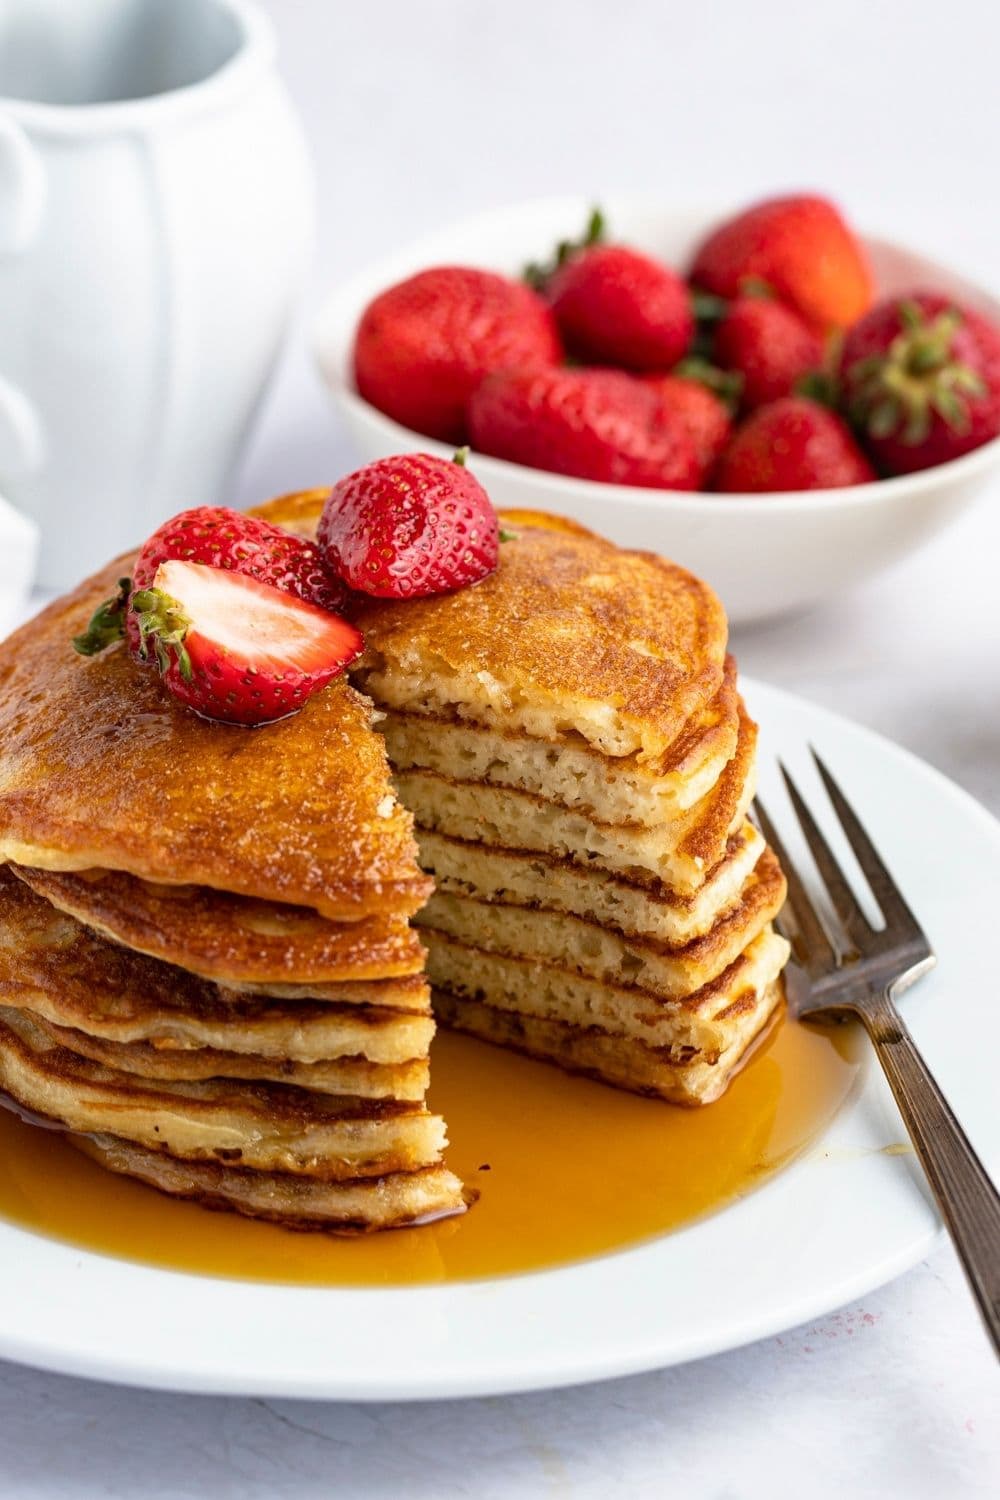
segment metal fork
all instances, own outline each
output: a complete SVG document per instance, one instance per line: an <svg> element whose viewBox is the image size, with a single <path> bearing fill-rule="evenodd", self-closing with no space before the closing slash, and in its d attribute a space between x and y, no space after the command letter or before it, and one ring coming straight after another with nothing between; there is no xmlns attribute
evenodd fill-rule
<svg viewBox="0 0 1000 1500"><path fill-rule="evenodd" d="M881 910L886 926L872 927L818 825L784 765L779 766L803 834L824 883L834 917L821 918L764 807L757 800L754 810L761 829L780 861L788 881L788 899L778 924L791 944L797 982L788 1003L796 1016L825 1021L858 1016L868 1033L962 1263L996 1351L1000 1356L1000 1196L946 1101L896 1009L895 998L934 965L936 959L927 938L851 806L816 752L811 753L843 830Z"/></svg>

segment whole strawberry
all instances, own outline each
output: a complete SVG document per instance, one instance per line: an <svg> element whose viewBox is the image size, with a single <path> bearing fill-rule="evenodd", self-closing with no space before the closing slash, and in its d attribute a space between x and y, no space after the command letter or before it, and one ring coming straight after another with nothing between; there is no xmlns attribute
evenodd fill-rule
<svg viewBox="0 0 1000 1500"><path fill-rule="evenodd" d="M814 195L796 195L763 201L728 220L709 235L696 253L689 278L696 287L728 299L737 298L749 284L762 283L819 330L849 326L869 308L873 294L872 274L863 247L832 202Z"/></svg>
<svg viewBox="0 0 1000 1500"><path fill-rule="evenodd" d="M489 371L558 362L563 354L553 315L543 300L527 286L491 272L455 266L430 268L384 291L367 306L357 327L353 354L355 379L359 393L378 409L415 432L459 445L465 439L465 406L473 389Z"/></svg>
<svg viewBox="0 0 1000 1500"><path fill-rule="evenodd" d="M716 361L726 370L737 372L743 377L742 396L744 408L751 410L790 394L801 377L820 368L824 358L824 341L796 312L776 301L762 297L739 297L731 303L715 329L714 354Z"/></svg>
<svg viewBox="0 0 1000 1500"><path fill-rule="evenodd" d="M326 561L354 590L382 598L415 598L454 590L476 583L495 569L498 558L498 521L485 491L465 465L463 452L450 461L419 453L379 459L341 480L332 490L320 520L316 538Z"/></svg>
<svg viewBox="0 0 1000 1500"><path fill-rule="evenodd" d="M790 396L755 411L736 430L719 463L715 478L716 490L733 493L765 493L839 488L869 482L876 476L845 422L832 411L805 397Z"/></svg>
<svg viewBox="0 0 1000 1500"><path fill-rule="evenodd" d="M183 511L160 526L141 547L135 561L132 577L121 580L119 594L98 608L86 632L73 642L80 654L94 655L124 634L134 654L139 645L138 625L128 604L131 594L151 586L160 564L177 558L244 575L330 611L339 612L347 601L347 592L342 583L325 569L316 545L266 522L228 508L202 506Z"/></svg>
<svg viewBox="0 0 1000 1500"><path fill-rule="evenodd" d="M139 658L155 662L171 695L206 718L249 727L272 722L299 710L305 701L344 669L364 648L359 630L340 617L245 574L173 558L158 566L151 585L135 592L132 603L139 634Z"/></svg>
<svg viewBox="0 0 1000 1500"><path fill-rule="evenodd" d="M540 287L551 306L568 352L580 361L638 372L669 370L686 354L695 332L690 293L682 279L667 266L649 256L623 245L603 243L603 218L595 210L583 242L559 245L554 269L530 267L527 276Z"/></svg>
<svg viewBox="0 0 1000 1500"><path fill-rule="evenodd" d="M645 376L645 382L658 398L666 412L683 426L693 444L700 468L702 484L707 480L725 445L732 427L732 417L728 405L714 390L697 378L676 374Z"/></svg>
<svg viewBox="0 0 1000 1500"><path fill-rule="evenodd" d="M847 333L842 350L840 368L844 405L879 465L892 474L913 472L957 458L1000 434L1000 331L984 317L938 293L916 292L879 303Z"/></svg>
<svg viewBox="0 0 1000 1500"><path fill-rule="evenodd" d="M539 469L611 483L670 489L697 489L702 473L695 447L682 421L664 409L664 404L645 382L618 371L583 369L556 369L532 372L511 372L488 377L474 394L469 406L469 427L473 443L481 452Z"/></svg>

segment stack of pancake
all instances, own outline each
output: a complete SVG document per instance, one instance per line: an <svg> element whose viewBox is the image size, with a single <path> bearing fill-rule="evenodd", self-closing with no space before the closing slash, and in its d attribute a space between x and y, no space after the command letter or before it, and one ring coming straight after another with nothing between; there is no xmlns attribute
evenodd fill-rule
<svg viewBox="0 0 1000 1500"><path fill-rule="evenodd" d="M352 1230L410 1224L464 1208L461 1183L441 1162L446 1127L424 1104L434 1011L446 1024L620 1086L687 1104L715 1100L778 1005L787 946L771 927L786 889L778 863L746 816L753 789L756 731L738 695L723 610L710 589L678 567L650 555L624 551L571 523L529 512L506 512L499 569L477 586L429 599L363 602L364 658L287 720L254 731L205 721L169 697L154 669L136 665L122 645L85 660L69 644L130 564L122 558L0 645L0 1093L28 1116L55 1124L102 1164L174 1194L298 1227ZM275 500L257 513L304 535L315 530L325 491Z"/></svg>
<svg viewBox="0 0 1000 1500"><path fill-rule="evenodd" d="M174 1194L299 1227L356 1230L405 1224L462 1209L461 1183L441 1163L445 1124L424 1106L432 1023L422 948L408 921L431 889L417 865L411 820L393 793L383 745L371 726L371 706L340 679L289 719L258 732L205 722L168 697L155 671L137 666L121 645L86 661L69 644L130 563L122 560L38 617L0 647L0 859L0 1054L0 1091L29 1117L55 1123L103 1164Z"/></svg>
<svg viewBox="0 0 1000 1500"><path fill-rule="evenodd" d="M358 616L367 647L354 678L377 704L400 798L416 817L422 865L434 878L436 891L419 915L439 1021L624 1087L685 1104L717 1099L779 1002L787 945L770 926L784 899L785 882L777 861L746 816L754 788L756 729L739 698L723 609L709 588L677 566L651 555L625 551L571 523L533 512L504 512L499 570L472 589L415 602L368 601ZM314 495L276 501L268 517L307 532L323 497Z"/></svg>

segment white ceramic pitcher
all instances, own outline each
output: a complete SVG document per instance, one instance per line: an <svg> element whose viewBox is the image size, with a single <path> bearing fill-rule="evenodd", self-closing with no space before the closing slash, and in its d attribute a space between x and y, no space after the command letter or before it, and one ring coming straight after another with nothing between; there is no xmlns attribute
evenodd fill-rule
<svg viewBox="0 0 1000 1500"><path fill-rule="evenodd" d="M313 195L308 160L297 122L275 70L271 25L249 0L0 0L0 488L42 527L41 582L60 588L149 532L157 522L184 506L223 501L234 462L281 341L311 236Z"/></svg>

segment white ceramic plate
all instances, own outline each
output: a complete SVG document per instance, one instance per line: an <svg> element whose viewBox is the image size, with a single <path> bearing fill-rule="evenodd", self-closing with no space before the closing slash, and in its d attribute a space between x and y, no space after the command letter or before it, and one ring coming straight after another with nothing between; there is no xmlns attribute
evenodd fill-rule
<svg viewBox="0 0 1000 1500"><path fill-rule="evenodd" d="M928 1253L941 1231L913 1156L886 1151L906 1138L878 1069L868 1066L854 1095L823 1137L790 1167L747 1198L698 1224L624 1252L538 1274L420 1289L349 1290L270 1286L164 1272L74 1249L0 1223L0 1356L49 1369L151 1387L198 1392L368 1400L482 1395L567 1385L664 1366L737 1346L821 1315L896 1276ZM805 747L811 742L824 754L872 832L937 948L940 966L904 999L914 1033L988 1167L1000 1170L1000 1126L991 1049L974 1045L996 1000L992 931L1000 901L1000 825L956 786L887 741L775 689L749 683L747 697L762 726L763 789L773 814L786 822L787 807L774 785L773 758L779 752L818 796Z"/></svg>
<svg viewBox="0 0 1000 1500"><path fill-rule="evenodd" d="M733 623L741 624L799 610L842 593L914 551L961 513L979 494L1000 466L1000 438L961 458L916 474L847 489L768 496L710 495L611 485L548 473L477 454L470 464L497 506L545 509L570 516L624 546L653 548L712 581ZM587 199L560 197L508 205L446 227L387 256L335 290L318 315L313 340L322 374L362 461L418 448L448 456L452 450L401 426L360 397L354 389L351 362L354 333L364 307L372 297L405 276L434 264L463 263L514 273L584 225L591 206ZM641 197L611 197L603 203L613 235L684 268L710 226L734 207L678 208ZM943 290L1000 322L1000 301L950 269L886 238L867 236L866 242L881 293L927 288Z"/></svg>

